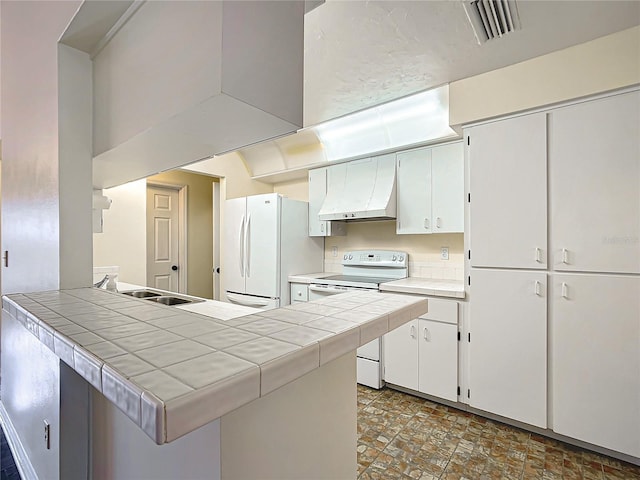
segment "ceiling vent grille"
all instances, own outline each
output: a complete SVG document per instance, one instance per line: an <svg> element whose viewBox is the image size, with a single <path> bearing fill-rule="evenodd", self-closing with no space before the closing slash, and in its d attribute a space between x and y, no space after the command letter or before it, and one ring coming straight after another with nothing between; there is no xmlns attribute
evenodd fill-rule
<svg viewBox="0 0 640 480"><path fill-rule="evenodd" d="M463 3L467 16L473 28L478 43L482 44L489 40L499 38L520 28L520 24L518 12L515 0L470 0Z"/></svg>

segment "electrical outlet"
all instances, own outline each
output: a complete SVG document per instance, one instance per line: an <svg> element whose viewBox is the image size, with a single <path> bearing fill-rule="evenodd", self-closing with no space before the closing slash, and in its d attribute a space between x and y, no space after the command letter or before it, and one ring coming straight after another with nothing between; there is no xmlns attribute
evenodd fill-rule
<svg viewBox="0 0 640 480"><path fill-rule="evenodd" d="M337 257L338 255L338 250L337 246L332 246L332 255L333 257Z"/></svg>
<svg viewBox="0 0 640 480"><path fill-rule="evenodd" d="M449 260L449 248L447 247L441 247L441 259L444 260Z"/></svg>

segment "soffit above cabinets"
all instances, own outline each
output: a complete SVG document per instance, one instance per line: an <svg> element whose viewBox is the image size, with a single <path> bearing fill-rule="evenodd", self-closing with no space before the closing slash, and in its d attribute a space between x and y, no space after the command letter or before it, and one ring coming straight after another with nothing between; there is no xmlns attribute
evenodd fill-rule
<svg viewBox="0 0 640 480"><path fill-rule="evenodd" d="M243 159L253 178L261 181L278 182L306 177L308 169L408 148L414 146L436 143L457 137L457 133L449 126L449 85L445 85L389 102L300 130L294 134L243 148L237 152Z"/></svg>
<svg viewBox="0 0 640 480"><path fill-rule="evenodd" d="M86 82L91 83L93 100L92 118L85 119L93 125L93 183L95 188L110 187L273 138L296 132L302 125L304 20L305 0L279 1L275 0L202 2L117 2L96 0L82 4L60 40L62 44L89 54L82 58L88 65ZM312 9L316 1L306 6Z"/></svg>

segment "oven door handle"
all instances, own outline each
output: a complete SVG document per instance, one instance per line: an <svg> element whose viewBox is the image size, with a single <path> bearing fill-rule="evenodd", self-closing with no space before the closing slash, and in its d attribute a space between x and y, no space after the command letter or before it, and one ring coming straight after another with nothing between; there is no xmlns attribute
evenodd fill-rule
<svg viewBox="0 0 640 480"><path fill-rule="evenodd" d="M349 290L345 287L329 286L320 286L311 284L309 287L309 291L323 293L334 294L343 293Z"/></svg>

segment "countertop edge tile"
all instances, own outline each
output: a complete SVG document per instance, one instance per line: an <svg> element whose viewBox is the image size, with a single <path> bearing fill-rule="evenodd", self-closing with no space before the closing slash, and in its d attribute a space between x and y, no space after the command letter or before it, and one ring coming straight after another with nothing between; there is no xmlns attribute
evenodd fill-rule
<svg viewBox="0 0 640 480"><path fill-rule="evenodd" d="M181 396L166 403L166 437L165 442L170 442L260 397L260 384L261 374L259 366L255 366L242 371L228 378L202 388L193 393Z"/></svg>
<svg viewBox="0 0 640 480"><path fill-rule="evenodd" d="M360 340L360 330L356 328L352 329L348 329L319 341L320 351L320 366L338 358L350 351L354 351L361 345Z"/></svg>
<svg viewBox="0 0 640 480"><path fill-rule="evenodd" d="M102 394L108 399L129 418L141 427L142 407L142 395L143 391L137 386L121 375L119 371L105 364L102 369Z"/></svg>
<svg viewBox="0 0 640 480"><path fill-rule="evenodd" d="M141 398L141 429L158 445L166 443L165 405L161 400L150 392L146 391L142 391Z"/></svg>
<svg viewBox="0 0 640 480"><path fill-rule="evenodd" d="M76 343L73 348L73 369L99 391L102 392L102 369L104 362L81 346Z"/></svg>
<svg viewBox="0 0 640 480"><path fill-rule="evenodd" d="M260 387L260 396L264 396L294 380L301 377L320 366L320 352L319 343L314 343L303 347L286 355L266 362L260 365L261 374Z"/></svg>

